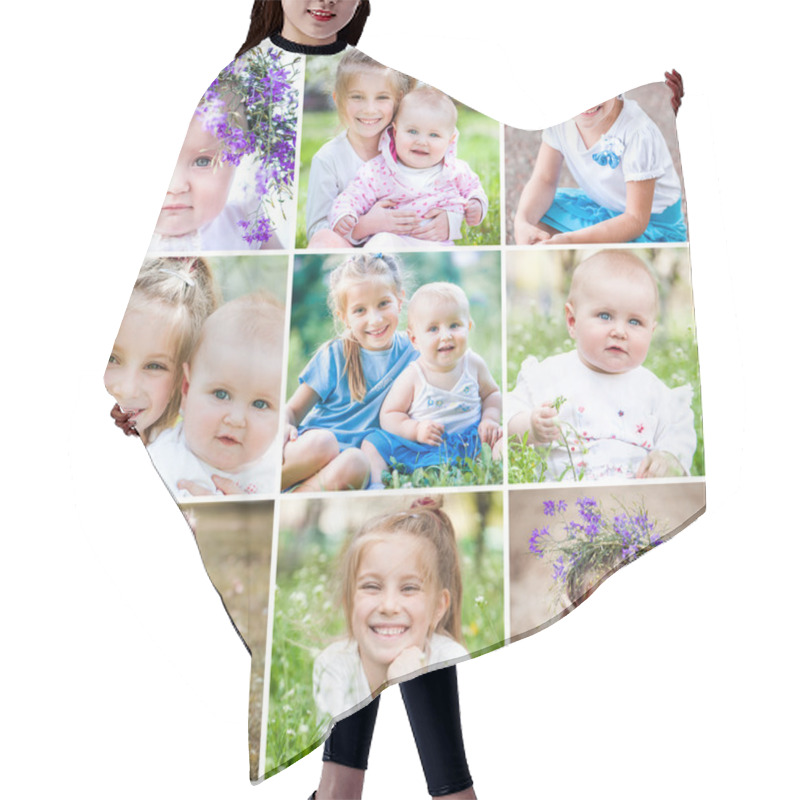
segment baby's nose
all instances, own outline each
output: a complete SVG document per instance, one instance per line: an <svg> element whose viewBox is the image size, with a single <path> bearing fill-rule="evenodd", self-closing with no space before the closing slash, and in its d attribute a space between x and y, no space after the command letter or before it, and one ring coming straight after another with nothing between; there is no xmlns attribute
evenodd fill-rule
<svg viewBox="0 0 800 800"><path fill-rule="evenodd" d="M225 422L230 425L240 427L245 425L245 419L244 409L239 403L233 403L225 416Z"/></svg>
<svg viewBox="0 0 800 800"><path fill-rule="evenodd" d="M173 194L177 194L185 192L189 190L189 186L188 173L186 169L179 165L175 169L168 187L168 193Z"/></svg>

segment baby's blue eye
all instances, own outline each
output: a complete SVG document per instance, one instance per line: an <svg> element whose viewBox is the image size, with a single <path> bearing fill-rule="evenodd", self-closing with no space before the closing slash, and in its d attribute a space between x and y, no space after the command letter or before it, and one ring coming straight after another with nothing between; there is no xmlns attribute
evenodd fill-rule
<svg viewBox="0 0 800 800"><path fill-rule="evenodd" d="M438 326L433 326L429 327L429 332L436 333L438 330Z"/></svg>
<svg viewBox="0 0 800 800"><path fill-rule="evenodd" d="M598 314L598 317L603 320L609 320L611 319L611 315L607 312L602 312Z"/></svg>
<svg viewBox="0 0 800 800"><path fill-rule="evenodd" d="M254 401L252 405L258 409L269 409L269 404L266 400L259 399Z"/></svg>
<svg viewBox="0 0 800 800"><path fill-rule="evenodd" d="M205 156L200 156L194 162L195 166L202 167L206 167L212 165L212 158Z"/></svg>
<svg viewBox="0 0 800 800"><path fill-rule="evenodd" d="M632 325L639 326L642 324L640 320L633 318L628 321Z"/></svg>
<svg viewBox="0 0 800 800"><path fill-rule="evenodd" d="M216 398L222 400L226 400L230 398L230 394L226 390L218 389L213 392L213 394Z"/></svg>

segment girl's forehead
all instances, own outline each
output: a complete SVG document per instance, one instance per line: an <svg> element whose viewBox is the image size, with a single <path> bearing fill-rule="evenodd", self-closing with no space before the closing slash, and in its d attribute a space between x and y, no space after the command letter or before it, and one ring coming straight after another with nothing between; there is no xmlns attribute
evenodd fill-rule
<svg viewBox="0 0 800 800"><path fill-rule="evenodd" d="M402 532L378 531L368 537L361 548L358 561L358 571L372 568L383 561L393 569L407 568L411 562L415 569L421 572L426 572L426 565L434 556L433 546L429 541L422 537Z"/></svg>
<svg viewBox="0 0 800 800"><path fill-rule="evenodd" d="M346 304L356 301L361 297L365 297L369 295L390 294L397 297L397 289L393 280L387 275L369 275L344 282L341 287L341 296Z"/></svg>

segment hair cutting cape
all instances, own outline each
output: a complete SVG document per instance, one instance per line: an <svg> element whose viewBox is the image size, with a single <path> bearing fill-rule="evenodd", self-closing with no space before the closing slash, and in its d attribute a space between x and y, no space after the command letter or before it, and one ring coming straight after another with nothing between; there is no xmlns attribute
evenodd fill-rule
<svg viewBox="0 0 800 800"><path fill-rule="evenodd" d="M409 676L484 654L541 630L571 611L614 571L671 537L705 510L702 418L683 184L670 90L662 83L647 85L622 94L623 110L611 130L587 149L571 120L542 132L511 129L457 102L457 152L447 162L471 178L460 210L448 208L448 243L405 239L375 252L369 241L338 248L307 246L336 197L354 177L361 164L348 142L331 95L342 53L292 53L267 40L228 66L203 96L192 122L195 138L187 170L205 171L217 185L208 196L177 168L143 269L185 271L188 259L201 257L212 274L218 307L253 294L279 324L270 328L225 323L199 335L186 328L172 337L189 337L182 360L202 359L218 368L249 348L268 352L269 372L249 378L274 396L271 409L257 391L251 398L240 373L203 387L192 364L186 381L175 363L174 414L164 416L142 439L191 526L210 576L252 658L250 709L251 779L258 782L285 768L324 741L333 723L371 700L373 690L366 678L367 643L346 611L349 587L340 559L351 537L373 518L435 501L455 529L461 585L449 584L450 608L460 607L460 618L422 640L425 658ZM455 283L465 291L471 309L470 351L481 358L502 396L502 424L545 403L558 408L559 434L547 445L505 433L499 454L473 434L471 446L442 448L422 466L413 463L415 448L402 448L403 461L388 455L380 489L333 491L281 488L284 405L303 381L321 397L305 431L335 429L342 451L380 427L379 409L390 383L380 376L400 372L417 357L405 332L407 301L417 288L432 281ZM564 313L575 267L597 252L636 255L658 284L657 322L643 366L613 376L592 371L577 356ZM399 261L404 287L399 322L390 351L362 351L368 388L365 401L347 410L347 378L338 349L343 329L328 306L329 275L344 260L365 252ZM556 194L546 218L559 231L594 224L623 213L628 182L656 180L648 229L630 243L516 245L513 218L544 141L564 157ZM204 391L217 403L247 401L243 420L199 419L187 393ZM203 449L202 435L224 440L219 448L237 449L260 423L247 416L264 412L276 415L246 455L227 460ZM378 173L391 201L401 205L403 170L375 163L359 179ZM242 343L223 356L200 352L219 331L237 331ZM636 477L641 461L658 452L669 453L671 469L656 477ZM465 214L470 198L479 198L480 223L468 226ZM111 390L124 410L137 410L137 398ZM394 634L401 638L409 619L397 615ZM428 563L427 586L441 585ZM326 409L335 407L335 421L326 420Z"/></svg>

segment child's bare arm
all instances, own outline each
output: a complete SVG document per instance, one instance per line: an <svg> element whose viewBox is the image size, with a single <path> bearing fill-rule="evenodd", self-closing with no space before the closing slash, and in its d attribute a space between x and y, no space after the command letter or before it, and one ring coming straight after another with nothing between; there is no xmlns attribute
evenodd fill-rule
<svg viewBox="0 0 800 800"><path fill-rule="evenodd" d="M411 369L406 369L393 384L383 402L380 413L380 423L382 428L388 432L410 440L417 440L417 434L420 423L410 418L408 412L413 402L415 389L415 376Z"/></svg>
<svg viewBox="0 0 800 800"><path fill-rule="evenodd" d="M613 218L574 232L554 234L548 241L549 244L576 244L622 242L628 242L640 237L649 224L652 208L656 178L640 181L627 181L626 186L626 208L623 213Z"/></svg>
<svg viewBox="0 0 800 800"><path fill-rule="evenodd" d="M563 161L563 156L558 150L542 142L531 177L522 191L514 221L515 239L516 244L525 245L547 240L550 234L538 226L538 223L550 207L554 198Z"/></svg>
<svg viewBox="0 0 800 800"><path fill-rule="evenodd" d="M500 424L502 411L502 395L485 362L482 358L473 353L468 356L472 358L476 369L480 395L482 403L481 419L478 427L478 431L481 441L487 443L493 447L502 436L502 429Z"/></svg>
<svg viewBox="0 0 800 800"><path fill-rule="evenodd" d="M284 444L290 438L294 439L297 435L296 428L302 421L309 412L320 400L320 396L307 383L301 383L287 403L285 408L284 419L286 429Z"/></svg>

